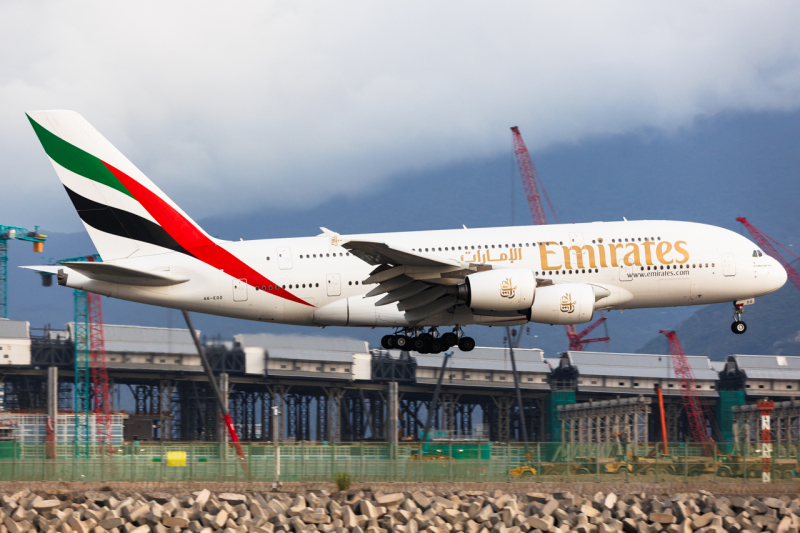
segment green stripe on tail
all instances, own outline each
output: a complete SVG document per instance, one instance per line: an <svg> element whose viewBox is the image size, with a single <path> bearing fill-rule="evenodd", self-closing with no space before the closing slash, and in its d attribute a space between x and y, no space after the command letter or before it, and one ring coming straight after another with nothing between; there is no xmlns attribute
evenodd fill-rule
<svg viewBox="0 0 800 533"><path fill-rule="evenodd" d="M135 197L129 192L100 159L63 140L39 124L26 114L48 156L65 168L77 174L117 190L133 198Z"/></svg>

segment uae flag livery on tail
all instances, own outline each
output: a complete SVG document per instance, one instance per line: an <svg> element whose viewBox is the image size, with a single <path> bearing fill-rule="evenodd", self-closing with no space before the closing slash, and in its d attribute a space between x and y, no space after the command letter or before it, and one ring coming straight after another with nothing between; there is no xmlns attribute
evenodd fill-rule
<svg viewBox="0 0 800 533"><path fill-rule="evenodd" d="M97 249L104 261L127 258L136 255L151 255L170 252L177 252L189 255L238 279L247 279L249 286L276 285L221 246L222 242L212 238L79 114L71 111L35 111L28 113L28 118ZM282 289L277 289L273 294L291 301L307 305L305 301Z"/></svg>

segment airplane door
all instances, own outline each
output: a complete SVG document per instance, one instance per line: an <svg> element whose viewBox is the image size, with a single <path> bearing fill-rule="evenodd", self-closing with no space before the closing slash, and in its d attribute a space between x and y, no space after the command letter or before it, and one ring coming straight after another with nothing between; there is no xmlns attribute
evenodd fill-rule
<svg viewBox="0 0 800 533"><path fill-rule="evenodd" d="M736 276L735 260L733 254L725 254L722 256L723 268L723 272L724 276Z"/></svg>
<svg viewBox="0 0 800 533"><path fill-rule="evenodd" d="M630 281L632 278L633 270L633 266L626 265L623 261L619 268L619 277L620 281Z"/></svg>
<svg viewBox="0 0 800 533"><path fill-rule="evenodd" d="M279 268L282 270L292 269L292 261L291 252L290 248L278 248L277 251Z"/></svg>
<svg viewBox="0 0 800 533"><path fill-rule="evenodd" d="M341 296L341 283L339 274L328 274L326 282L327 282L327 296Z"/></svg>
<svg viewBox="0 0 800 533"><path fill-rule="evenodd" d="M234 279L233 282L233 300L236 302L247 301L248 297L247 292L247 283L246 279Z"/></svg>

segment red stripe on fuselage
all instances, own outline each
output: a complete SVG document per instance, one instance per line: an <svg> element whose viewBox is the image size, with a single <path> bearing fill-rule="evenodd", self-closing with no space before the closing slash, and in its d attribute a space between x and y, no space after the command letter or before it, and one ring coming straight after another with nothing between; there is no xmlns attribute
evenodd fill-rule
<svg viewBox="0 0 800 533"><path fill-rule="evenodd" d="M313 307L313 306L278 286L246 264L234 255L215 243L187 219L161 198L129 176L104 161L104 164L147 211L182 247L199 260L226 273L234 278L246 280L249 286L274 286L275 290L269 293L288 300Z"/></svg>

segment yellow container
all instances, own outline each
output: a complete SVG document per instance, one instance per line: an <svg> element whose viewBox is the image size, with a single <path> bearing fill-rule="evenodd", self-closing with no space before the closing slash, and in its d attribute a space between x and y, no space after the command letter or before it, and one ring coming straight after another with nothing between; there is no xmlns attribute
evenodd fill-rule
<svg viewBox="0 0 800 533"><path fill-rule="evenodd" d="M167 466L172 467L186 467L186 452L181 451L177 452L167 452Z"/></svg>
<svg viewBox="0 0 800 533"><path fill-rule="evenodd" d="M43 250L43 243L41 242L34 242L33 245L33 251L36 252L41 253Z"/></svg>

